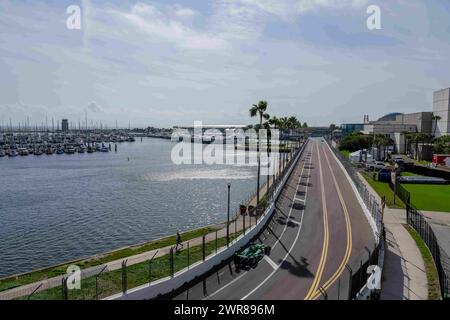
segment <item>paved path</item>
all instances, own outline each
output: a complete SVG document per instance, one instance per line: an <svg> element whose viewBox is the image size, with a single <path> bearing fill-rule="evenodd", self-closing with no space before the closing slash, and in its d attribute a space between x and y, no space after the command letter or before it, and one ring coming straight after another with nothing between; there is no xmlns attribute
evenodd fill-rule
<svg viewBox="0 0 450 320"><path fill-rule="evenodd" d="M373 234L348 180L327 144L320 139L311 139L308 144L298 164L277 201L273 219L258 240L272 247L270 256L266 256L254 269L237 270L232 263L219 270L213 275L196 284L186 291L178 294L174 299L225 299L229 300L248 299L264 300L271 299L346 299L348 292L348 273L345 266L353 258L360 255L370 243L374 244Z"/></svg>
<svg viewBox="0 0 450 320"><path fill-rule="evenodd" d="M386 233L386 249L383 272L381 298L383 300L428 300L428 285L424 262L421 254L415 242L403 225L406 224L406 209L394 209L386 208L384 211L384 221ZM359 177L361 180L381 204L381 199L379 196L360 174Z"/></svg>

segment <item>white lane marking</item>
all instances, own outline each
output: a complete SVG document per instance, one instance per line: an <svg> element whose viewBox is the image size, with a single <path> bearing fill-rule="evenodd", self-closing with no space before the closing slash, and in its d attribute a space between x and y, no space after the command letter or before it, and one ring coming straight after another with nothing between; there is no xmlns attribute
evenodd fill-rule
<svg viewBox="0 0 450 320"><path fill-rule="evenodd" d="M302 177L306 164L304 163L302 167L301 173L297 183L295 194L297 194L299 189L300 183L302 179ZM274 249L284 235L287 229L287 224L286 224L281 234L277 239L273 246L272 245L272 249ZM289 220L292 214L293 206L293 205L295 201L295 195L292 202L292 205L290 206L289 215L288 213L288 218ZM306 192L305 194L305 199L306 197ZM309 183L309 179L308 177L308 181Z"/></svg>
<svg viewBox="0 0 450 320"><path fill-rule="evenodd" d="M240 279L246 274L249 273L246 271L241 275L234 279L230 282L217 290L210 295L202 299L202 300L206 300L214 296L228 287ZM272 247L272 250L276 243L278 243L283 235L287 228L287 224L284 228L283 232L276 242ZM296 193L297 193L300 183L301 179L301 175L297 184L297 188ZM303 164L302 170L302 174L305 167L305 164ZM312 156L310 159L310 165L312 162ZM270 231L267 231L267 234L270 235ZM307 193L305 191L305 197ZM309 169L309 173L311 170L312 169ZM292 205L291 207L291 212L292 210ZM308 177L308 181L309 183L309 179ZM306 149L305 152L307 152Z"/></svg>
<svg viewBox="0 0 450 320"><path fill-rule="evenodd" d="M292 250L297 243L300 234L302 229L302 223L304 215L304 209L301 209L302 213L300 222L300 226L298 229L296 237L293 243L279 265L278 265L276 269L272 271L272 273L267 276L261 283L250 292L242 298L241 297L241 301L246 299L252 294L255 292L271 278L290 254ZM310 157L309 173L310 175L311 168L310 170L310 166L312 163L312 157ZM305 193L307 196L308 186L306 186ZM308 178L308 184L306 185L309 185L309 175Z"/></svg>
<svg viewBox="0 0 450 320"><path fill-rule="evenodd" d="M265 255L264 258L265 261L268 262L268 263L272 268L276 270L278 267L278 265L269 257Z"/></svg>
<svg viewBox="0 0 450 320"><path fill-rule="evenodd" d="M237 281L244 276L247 272L246 270L245 272L237 277L227 284L217 290L213 293L202 299L202 300L206 300L213 297L213 296L217 294L231 285Z"/></svg>
<svg viewBox="0 0 450 320"><path fill-rule="evenodd" d="M336 162L337 162L341 170L344 174L352 189L365 215L371 228L377 244L379 239L378 230L377 224L371 214L369 209L366 205L358 191L357 187L341 162L337 157L327 142L326 144L327 146Z"/></svg>
<svg viewBox="0 0 450 320"><path fill-rule="evenodd" d="M291 223L292 221L293 223L301 226L302 223L295 220L294 219L290 219Z"/></svg>
<svg viewBox="0 0 450 320"><path fill-rule="evenodd" d="M303 199L295 197L295 199L294 197L295 201L299 201L305 203L306 201L306 199Z"/></svg>

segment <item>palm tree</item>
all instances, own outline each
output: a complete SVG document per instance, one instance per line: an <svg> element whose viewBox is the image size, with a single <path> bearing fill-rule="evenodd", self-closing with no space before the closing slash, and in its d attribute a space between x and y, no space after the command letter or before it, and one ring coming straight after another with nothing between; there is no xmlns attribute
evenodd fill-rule
<svg viewBox="0 0 450 320"><path fill-rule="evenodd" d="M434 131L433 133L433 137L436 137L437 122L441 120L442 119L441 117L437 115L433 115L432 120L435 121Z"/></svg>
<svg viewBox="0 0 450 320"><path fill-rule="evenodd" d="M403 131L402 130L401 135L403 135L404 139L404 151L406 155L407 153L407 141L409 133L408 131ZM399 153L399 150L395 150L398 151Z"/></svg>
<svg viewBox="0 0 450 320"><path fill-rule="evenodd" d="M259 101L259 103L258 104L254 104L250 110L249 109L250 115L250 117L255 117L259 116L259 128L262 128L263 124L263 119L268 120L270 117L270 115L266 113L266 112L268 105L267 101ZM257 184L257 204L259 204L260 198L260 173L261 169L260 158L260 146L259 131L257 134L257 153L258 163Z"/></svg>

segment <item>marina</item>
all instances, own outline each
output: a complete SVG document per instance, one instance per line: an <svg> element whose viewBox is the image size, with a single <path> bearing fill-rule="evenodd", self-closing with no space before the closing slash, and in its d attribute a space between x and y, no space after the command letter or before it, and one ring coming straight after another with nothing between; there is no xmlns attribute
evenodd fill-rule
<svg viewBox="0 0 450 320"><path fill-rule="evenodd" d="M115 130L116 131L98 131L88 132L84 131L70 132L36 132L32 133L16 132L0 133L0 157L11 157L35 155L33 156L85 153L103 152L118 151L118 144L126 142L136 142L135 137L128 132Z"/></svg>

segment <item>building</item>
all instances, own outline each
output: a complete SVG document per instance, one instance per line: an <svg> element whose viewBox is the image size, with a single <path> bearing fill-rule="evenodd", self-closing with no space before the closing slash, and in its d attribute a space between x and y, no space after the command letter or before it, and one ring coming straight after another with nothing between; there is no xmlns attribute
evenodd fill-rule
<svg viewBox="0 0 450 320"><path fill-rule="evenodd" d="M433 112L419 112L410 114L392 113L381 118L376 121L372 121L365 124L363 132L367 134L381 134L392 135L396 133L406 132L413 133L417 132L431 134L433 125Z"/></svg>
<svg viewBox="0 0 450 320"><path fill-rule="evenodd" d="M364 130L364 124L362 123L346 123L341 125L342 136L344 137L351 134L355 132L360 132Z"/></svg>
<svg viewBox="0 0 450 320"><path fill-rule="evenodd" d="M67 119L63 119L62 122L62 127L61 127L63 132L68 132L69 130L69 123Z"/></svg>
<svg viewBox="0 0 450 320"><path fill-rule="evenodd" d="M450 88L447 88L434 92L433 97L433 112L434 116L439 116L440 120L437 121L437 125L433 124L433 132L435 131L436 138L445 135L449 135L450 133Z"/></svg>

